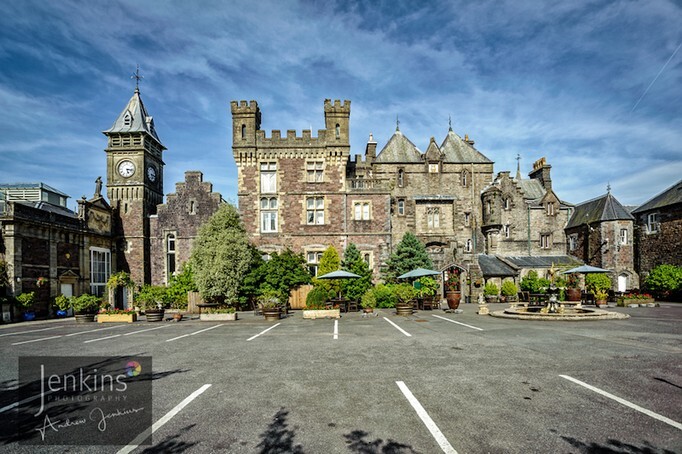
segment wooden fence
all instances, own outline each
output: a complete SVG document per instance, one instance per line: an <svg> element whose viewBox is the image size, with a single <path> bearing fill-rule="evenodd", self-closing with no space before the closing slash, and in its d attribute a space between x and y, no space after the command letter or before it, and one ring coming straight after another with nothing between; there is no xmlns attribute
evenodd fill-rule
<svg viewBox="0 0 682 454"><path fill-rule="evenodd" d="M313 289L313 285L302 285L292 291L289 300L290 307L293 309L305 309L306 300L308 293Z"/></svg>

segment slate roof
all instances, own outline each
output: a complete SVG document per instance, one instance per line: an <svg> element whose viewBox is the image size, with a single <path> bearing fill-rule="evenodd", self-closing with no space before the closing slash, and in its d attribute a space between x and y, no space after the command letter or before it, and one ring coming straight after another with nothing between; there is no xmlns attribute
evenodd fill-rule
<svg viewBox="0 0 682 454"><path fill-rule="evenodd" d="M566 227L567 229L583 225L588 225L592 223L599 222L617 220L634 220L634 217L618 201L610 192L605 195L577 205Z"/></svg>
<svg viewBox="0 0 682 454"><path fill-rule="evenodd" d="M110 129L103 131L103 133L119 133L142 132L146 133L155 139L161 145L162 145L154 126L153 118L148 114L140 96L140 92L137 88L133 95ZM130 114L132 118L129 122L129 125L126 125L126 114Z"/></svg>
<svg viewBox="0 0 682 454"><path fill-rule="evenodd" d="M499 277L514 276L518 275L518 270L510 266L498 258L498 256L481 254L478 257L478 263L481 269L483 276L487 278L490 277Z"/></svg>
<svg viewBox="0 0 682 454"><path fill-rule="evenodd" d="M421 152L407 137L403 135L401 131L396 130L387 143L376 158L376 162L396 162L405 163L422 162L421 156Z"/></svg>
<svg viewBox="0 0 682 454"><path fill-rule="evenodd" d="M477 150L470 144L464 140L451 130L450 129L440 148L444 155L444 162L451 163L493 163L493 162Z"/></svg>
<svg viewBox="0 0 682 454"><path fill-rule="evenodd" d="M560 266L568 265L573 266L582 264L582 262L575 258L567 255L561 255L559 256L505 256L504 260L511 263L511 264L520 268L541 268L545 267L548 268L552 266Z"/></svg>
<svg viewBox="0 0 682 454"><path fill-rule="evenodd" d="M535 179L523 179L519 180L514 180L519 187L523 193L524 199L529 200L539 200L543 198L546 192L545 188L543 186L539 180Z"/></svg>
<svg viewBox="0 0 682 454"><path fill-rule="evenodd" d="M48 192L50 192L63 197L70 198L70 196L46 184L41 182L35 183L11 183L7 184L5 183L0 183L0 188L9 189L42 189Z"/></svg>
<svg viewBox="0 0 682 454"><path fill-rule="evenodd" d="M647 211L659 209L676 204L682 203L682 179L672 186L654 197L632 211L635 214Z"/></svg>

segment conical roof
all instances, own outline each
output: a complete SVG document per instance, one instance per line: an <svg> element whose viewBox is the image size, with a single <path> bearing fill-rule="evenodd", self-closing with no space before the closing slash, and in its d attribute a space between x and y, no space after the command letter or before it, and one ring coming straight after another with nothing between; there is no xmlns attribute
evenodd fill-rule
<svg viewBox="0 0 682 454"><path fill-rule="evenodd" d="M110 129L103 131L104 134L115 133L128 133L141 132L146 133L155 139L162 146L161 142L155 130L153 119L147 112L140 96L139 89L136 89L133 95Z"/></svg>
<svg viewBox="0 0 682 454"><path fill-rule="evenodd" d="M377 157L375 162L392 162L403 163L422 162L420 150L406 137L398 129L395 132L381 151Z"/></svg>
<svg viewBox="0 0 682 454"><path fill-rule="evenodd" d="M595 222L599 222L617 220L634 220L634 218L620 203L609 191L605 195L577 205L573 214L566 228L570 228L582 225L587 225Z"/></svg>
<svg viewBox="0 0 682 454"><path fill-rule="evenodd" d="M470 144L464 140L451 130L450 130L447 135L440 148L445 155L444 162L451 163L491 163L493 162L477 150Z"/></svg>

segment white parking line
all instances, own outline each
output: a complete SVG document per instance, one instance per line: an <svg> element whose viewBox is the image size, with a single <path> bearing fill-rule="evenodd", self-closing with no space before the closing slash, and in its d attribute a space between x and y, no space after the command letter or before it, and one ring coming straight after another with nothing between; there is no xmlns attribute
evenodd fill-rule
<svg viewBox="0 0 682 454"><path fill-rule="evenodd" d="M117 454L128 454L140 446L145 440L147 438L164 425L172 418L176 415L185 407L212 385L210 384L205 384L177 405L159 420L153 424L149 433L146 431L142 433L137 437L128 445L119 450Z"/></svg>
<svg viewBox="0 0 682 454"><path fill-rule="evenodd" d="M432 316L433 316L446 321L464 326L473 329L481 331L483 331L483 329L470 325L460 322L455 321L441 316L432 314Z"/></svg>
<svg viewBox="0 0 682 454"><path fill-rule="evenodd" d="M139 330L123 334L123 336L127 336L136 334L148 331L156 330L164 328L166 328L170 325L166 325L162 326L153 328Z"/></svg>
<svg viewBox="0 0 682 454"><path fill-rule="evenodd" d="M37 342L54 339L62 337L61 335L56 335L58 336L53 336L44 338L40 338L26 341L17 342L10 344L13 345L18 345L30 343Z"/></svg>
<svg viewBox="0 0 682 454"><path fill-rule="evenodd" d="M58 328L58 326L53 326L55 327L50 327L46 328L31 330L15 332L10 333L0 334L0 337L15 335L29 333L42 331L54 329Z"/></svg>
<svg viewBox="0 0 682 454"><path fill-rule="evenodd" d="M266 329L258 334L251 337L252 338L247 339L247 341L250 341L258 337L276 327L282 323L280 322Z"/></svg>
<svg viewBox="0 0 682 454"><path fill-rule="evenodd" d="M115 326L104 328L100 328L92 330L82 331L65 335L64 337L69 337L77 335L100 331L113 329L120 328L125 325L118 325L120 326Z"/></svg>
<svg viewBox="0 0 682 454"><path fill-rule="evenodd" d="M37 399L41 397L41 394L38 394L31 397L25 399L21 401L13 403L4 407L0 408L0 413L2 413L8 410L10 410L23 404L26 403L30 402ZM52 393L52 391L47 391L46 395L48 395Z"/></svg>
<svg viewBox="0 0 682 454"><path fill-rule="evenodd" d="M457 452L440 430L432 419L420 403L414 396L404 382L400 381L396 381L396 383L404 395L415 410L420 418L445 454L457 454Z"/></svg>
<svg viewBox="0 0 682 454"><path fill-rule="evenodd" d="M219 324L221 325L217 325L201 330L191 333L179 336L174 338L168 339L165 341L168 342L172 341L186 337L195 335L204 332L217 328L221 326L224 326L224 324Z"/></svg>
<svg viewBox="0 0 682 454"><path fill-rule="evenodd" d="M560 375L560 377L564 378L597 393L633 409L672 426L682 431L682 424L679 423L671 419L653 412L621 398L595 387L569 376L565 375Z"/></svg>
<svg viewBox="0 0 682 454"><path fill-rule="evenodd" d="M401 332L408 337L411 337L412 335L401 328L396 324L387 318L385 317L382 318L392 325Z"/></svg>
<svg viewBox="0 0 682 454"><path fill-rule="evenodd" d="M117 335L108 336L106 337L93 339L82 342L84 343L90 343L105 340L114 338L119 337L122 335L120 334L115 334Z"/></svg>
<svg viewBox="0 0 682 454"><path fill-rule="evenodd" d="M339 332L338 329L338 320L335 320L334 323L333 339L336 340L338 339Z"/></svg>

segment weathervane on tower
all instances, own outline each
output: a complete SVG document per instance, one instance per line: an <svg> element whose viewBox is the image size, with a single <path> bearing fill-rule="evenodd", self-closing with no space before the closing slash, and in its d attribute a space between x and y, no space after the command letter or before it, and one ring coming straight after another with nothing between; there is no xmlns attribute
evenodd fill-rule
<svg viewBox="0 0 682 454"><path fill-rule="evenodd" d="M138 94L139 92L139 84L140 80L144 78L144 77L140 75L139 70L139 64L137 64L136 71L130 78L132 79L136 79L136 88L135 90Z"/></svg>

